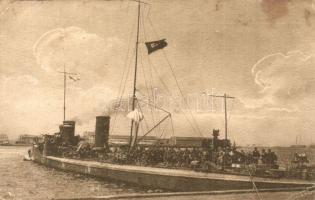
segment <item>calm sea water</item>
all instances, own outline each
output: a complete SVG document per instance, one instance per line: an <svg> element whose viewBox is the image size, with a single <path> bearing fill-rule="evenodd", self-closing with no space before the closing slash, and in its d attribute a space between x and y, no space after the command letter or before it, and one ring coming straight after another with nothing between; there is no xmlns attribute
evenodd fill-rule
<svg viewBox="0 0 315 200"><path fill-rule="evenodd" d="M126 185L123 183L115 183L104 180L84 176L77 174L64 172L56 170L27 161L23 161L23 156L27 154L28 147L8 147L0 146L0 200L7 199L17 200L22 199L43 199L81 197L101 196L117 194L140 193L146 193L147 191L134 186ZM221 199L233 199L237 200L248 199L257 199L254 194L247 194L245 195L227 195L212 197L208 196L184 197L170 197L167 199ZM305 152L301 149L295 150L289 149L276 149L276 151L279 155L281 163L286 163L286 160L290 159L294 152ZM271 194L263 193L264 199L291 199L292 193L282 193L278 194L274 193ZM315 150L314 149L306 151L314 164L315 158ZM159 199L166 199L166 197L162 198L156 198Z"/></svg>
<svg viewBox="0 0 315 200"><path fill-rule="evenodd" d="M48 199L66 197L77 197L96 196L129 193L144 193L140 189L132 186L127 186L122 183L117 183L109 182L95 178L91 178L76 174L63 172L42 166L29 161L23 161L23 156L26 155L29 148L25 147L8 147L0 146L0 200L5 199Z"/></svg>

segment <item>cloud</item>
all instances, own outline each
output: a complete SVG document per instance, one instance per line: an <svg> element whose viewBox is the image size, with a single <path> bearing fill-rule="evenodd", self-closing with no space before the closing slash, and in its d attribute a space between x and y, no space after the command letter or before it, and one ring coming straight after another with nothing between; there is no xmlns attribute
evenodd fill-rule
<svg viewBox="0 0 315 200"><path fill-rule="evenodd" d="M48 92L41 88L40 80L33 76L29 75L22 75L6 76L2 75L0 78L0 82L1 86L0 91L2 97L0 100L0 106L1 110L0 117L0 123L3 124L0 130L13 136L24 133L41 133L41 131L47 130L47 123L43 123L46 121L50 121L54 126L54 119L58 117L58 113L51 112L55 110L58 111L58 105L54 96L54 91Z"/></svg>
<svg viewBox="0 0 315 200"><path fill-rule="evenodd" d="M110 89L101 85L96 85L86 90L79 89L81 88L74 89L74 91L70 91L70 95L69 100L72 103L68 106L70 110L73 110L71 116L73 116L76 118L81 118L82 122L95 118L95 116L99 115L106 114L108 107L109 102L110 102L114 99L115 95L115 93Z"/></svg>
<svg viewBox="0 0 315 200"><path fill-rule="evenodd" d="M0 76L0 91L2 98L0 100L0 106L1 110L0 117L0 124L2 124L0 132L10 133L11 137L15 137L20 134L28 133L29 134L52 133L58 129L58 124L62 123L63 111L63 88L55 88L47 87L42 84L43 80L39 80L33 76L27 75L23 75L19 76L12 76L8 77L4 76ZM108 103L114 96L114 92L103 84L98 84L88 89L83 89L74 85L68 88L67 87L68 96L67 94L66 104L67 108L66 113L67 119L77 120L77 133L81 133L88 128L88 130L93 130L95 125L95 116L99 115L106 114Z"/></svg>
<svg viewBox="0 0 315 200"><path fill-rule="evenodd" d="M0 78L1 92L1 96L4 98L1 98L0 103L10 103L12 99L10 98L14 97L16 98L20 96L28 95L32 92L34 87L35 87L39 84L39 80L36 78L30 75L22 75L18 76L1 76ZM19 91L19 93L15 92L11 92L14 91Z"/></svg>
<svg viewBox="0 0 315 200"><path fill-rule="evenodd" d="M78 27L69 27L65 28L59 28L48 31L41 36L36 42L33 47L33 53L37 62L41 68L49 72L53 70L63 69L64 64L68 70L74 71L78 71L81 73L85 73L90 74L94 71L100 72L104 72L104 69L110 60L111 57L114 53L115 49L121 47L121 42L116 38L110 37L105 39L95 34L86 32L86 31Z"/></svg>
<svg viewBox="0 0 315 200"><path fill-rule="evenodd" d="M307 53L300 51L292 51L285 54L280 52L267 55L258 60L253 66L251 70L253 77L253 82L257 87L256 95L250 98L244 97L240 99L244 106L233 119L230 129L241 131L241 134L237 133L235 135L242 135L248 140L244 143L257 143L274 145L285 144L292 144L297 134L303 135L305 144L312 144L312 134L315 112L315 104L313 100L315 97L315 81L314 76L315 72L314 63L314 52Z"/></svg>
<svg viewBox="0 0 315 200"><path fill-rule="evenodd" d="M122 59L117 59L114 55L120 57L119 51L122 45L121 41L114 37L109 37L104 39L97 35L86 31L78 27L67 27L54 29L46 32L37 40L33 46L33 54L41 70L43 75L37 78L29 75L12 77L4 77L2 82L7 84L1 84L1 91L3 96L7 96L7 102L14 102L14 106L10 105L7 109L8 115L12 116L14 111L17 115L23 113L25 123L18 123L24 125L25 129L37 132L44 130L50 131L55 129L62 120L63 92L63 78L61 74L56 72L62 70L65 63L66 70L72 72L80 74L80 80L75 82L68 79L67 85L66 112L67 119L74 119L78 121L78 132L81 132L82 127L94 126L93 121L97 115L103 114L107 112L107 103L116 96L115 90L115 86L119 82L115 80L120 78L121 62ZM46 116L48 112L50 117L37 119L39 127L35 127L31 120L36 116ZM21 93L5 95L11 91L19 91Z"/></svg>
<svg viewBox="0 0 315 200"><path fill-rule="evenodd" d="M294 51L286 54L277 53L265 56L261 59L253 66L252 71L255 81L259 88L259 92L260 98L258 99L260 106L267 105L274 110L278 109L281 110L288 110L301 109L307 101L309 99L315 95L315 80L313 76L315 73L314 62L315 64L314 56L306 54L300 51Z"/></svg>
<svg viewBox="0 0 315 200"><path fill-rule="evenodd" d="M67 109L66 118L78 120L77 127L78 134L82 132L84 127L93 127L95 116L106 113L107 104L115 95L113 85L115 75L120 73L112 73L120 69L119 63L114 60L119 60L113 56L123 44L118 39L111 37L104 39L95 34L89 33L78 27L69 27L50 30L42 35L33 46L33 54L41 70L39 74L12 75L4 75L0 76L0 92L2 97L0 101L1 114L0 123L5 125L0 130L7 132L13 136L26 133L33 134L52 132L57 131L58 127L62 120L63 112L63 76L55 71L63 70L64 63L69 71L80 74L81 80L74 82L68 79L67 86L67 96L66 101ZM117 64L117 67L111 67L113 63ZM10 126L15 123L14 127ZM110 66L106 66L108 62Z"/></svg>

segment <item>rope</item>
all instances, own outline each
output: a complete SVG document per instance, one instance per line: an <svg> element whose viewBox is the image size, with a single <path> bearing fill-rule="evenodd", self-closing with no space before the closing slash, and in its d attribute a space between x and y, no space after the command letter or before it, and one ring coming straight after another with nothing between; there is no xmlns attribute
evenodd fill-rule
<svg viewBox="0 0 315 200"><path fill-rule="evenodd" d="M152 70L151 72L151 67L149 66L150 77L149 82L150 85L152 98L155 98L153 85L152 83L153 79ZM146 31L145 28L144 17L144 13L143 13L140 21L142 25L142 28L145 40L147 41ZM153 109L156 109L154 108L152 109L150 109L152 118L153 120L154 125L156 121L156 118L154 114ZM149 88L148 90L147 83L147 78L146 80L145 71L143 67L143 72L145 80L146 88L147 86L148 95L150 95ZM156 128L154 131L157 137L157 133L158 135ZM158 131L160 131L160 126L158 126ZM141 62L144 67L142 59ZM144 12L144 9L142 9L142 12ZM145 56L148 58L149 58L149 56ZM150 61L149 64L150 66Z"/></svg>
<svg viewBox="0 0 315 200"><path fill-rule="evenodd" d="M314 193L314 191L311 191L307 189L305 190L304 190L295 194L293 194L287 199L290 200L302 200L311 199L313 197Z"/></svg>
<svg viewBox="0 0 315 200"><path fill-rule="evenodd" d="M232 113L233 108L234 110L234 104L235 100L233 97L232 101L232 105L230 111L228 115L227 122L228 124L230 121L230 120ZM228 108L227 107L227 109L228 109Z"/></svg>
<svg viewBox="0 0 315 200"><path fill-rule="evenodd" d="M168 115L172 120L171 115L169 112L168 112L164 110L161 111L163 111L169 114ZM174 136L174 130L172 121L171 122L173 134ZM143 113L142 109L141 108L140 104L138 104L139 106L140 111ZM156 128L159 127L160 129L161 124L160 124L156 126ZM160 137L164 134L164 130L162 131L162 135ZM145 118L144 119L146 124L147 124L149 123L147 123ZM156 137L158 137L158 133L156 133ZM165 120L163 119L158 123L161 123L161 121ZM165 130L165 128L167 124L164 126L164 128ZM147 126L148 131L149 129L148 125ZM139 93L142 95L144 94ZM147 133L143 136L144 137ZM144 102L143 100L142 102ZM161 132L160 130L159 132Z"/></svg>
<svg viewBox="0 0 315 200"><path fill-rule="evenodd" d="M172 116L170 116L172 128L172 138L175 134L174 133L174 129Z"/></svg>
<svg viewBox="0 0 315 200"><path fill-rule="evenodd" d="M202 132L200 130L199 126L194 117L189 107L185 98L182 90L179 85L179 83L176 76L173 68L164 50L165 49L161 49L161 51L162 51L166 61L168 65L171 70L173 76L175 80L177 86L183 99L184 99L185 104L188 110L190 115L191 115L192 119L195 124L196 128L194 127L192 127L194 131L194 132L198 132L200 136L202 136ZM148 20L156 36L158 37L158 35L154 27L150 17L148 17ZM190 121L187 118L185 119L188 121ZM185 117L185 114L184 115Z"/></svg>
<svg viewBox="0 0 315 200"><path fill-rule="evenodd" d="M229 122L232 114L232 110L234 109L234 104L235 100L233 97L232 102L232 104L228 118L228 120Z"/></svg>
<svg viewBox="0 0 315 200"><path fill-rule="evenodd" d="M144 115L141 107L139 101L137 101L137 104L139 108L141 113ZM144 119L147 130L149 130L149 127L145 117L142 119ZM140 124L142 124L141 122Z"/></svg>
<svg viewBox="0 0 315 200"><path fill-rule="evenodd" d="M132 36L134 32L135 31L133 31L136 24L136 22L134 22L131 29L128 41L127 54L126 54L124 67L122 79L121 79L119 88L116 100L119 97L119 101L118 106L119 108L121 106L122 98L123 95L125 91L126 85L130 71L130 67L132 59L130 59L134 56L128 57L128 56L130 52L131 40ZM111 126L111 130L110 130L113 134L115 127L118 111L116 109L114 117L113 126ZM126 69L128 67L129 65L129 67L126 74L125 80L123 85L122 84L123 82ZM127 13L129 13L129 5L128 8ZM129 62L128 64L128 60L130 58ZM123 86L123 88L121 87ZM120 95L120 98L119 96ZM129 105L128 106L129 108Z"/></svg>
<svg viewBox="0 0 315 200"><path fill-rule="evenodd" d="M161 82L163 86L166 90L169 95L171 95L171 93L165 82L163 80L159 74L159 73L156 68L152 62L150 58L150 56L148 56L148 61L151 67L152 70L152 67L158 77L160 82Z"/></svg>
<svg viewBox="0 0 315 200"><path fill-rule="evenodd" d="M120 106L122 101L122 97L124 93L126 87L126 83L128 79L128 76L130 72L131 66L130 68L130 64L129 66L126 77L124 82L124 86L120 97L119 100L119 104L118 104L120 108ZM118 112L118 109L115 113L115 115L112 128L112 132L114 131L116 120ZM131 60L130 61L131 63ZM128 106L129 108L129 105Z"/></svg>
<svg viewBox="0 0 315 200"><path fill-rule="evenodd" d="M159 80L162 84L167 93L171 96L172 96L172 94L167 86L168 85L164 82L155 66L150 57L151 56L147 56L148 61L149 65L149 69L151 77L151 80L153 80L153 76L152 67ZM187 117L185 113L183 111L184 116L189 123L193 130L195 131L193 126L189 119ZM174 127L173 122L171 117L172 134L173 137L174 135ZM149 18L150 8L151 10L151 5L148 5L149 7L146 17L150 19L149 20L152 20ZM145 39L146 41L147 39L145 29L145 25L143 22L143 28ZM151 21L150 21L152 28L153 26ZM157 35L156 31L155 34L156 35ZM153 30L155 31L154 28ZM152 90L153 92L153 87ZM142 16L144 16L143 14Z"/></svg>
<svg viewBox="0 0 315 200"><path fill-rule="evenodd" d="M250 177L250 181L251 181L253 185L253 189L255 192L259 200L263 200L263 199L260 195L257 187L253 179L253 178L252 174L248 165L246 165L246 167L248 171Z"/></svg>
<svg viewBox="0 0 315 200"><path fill-rule="evenodd" d="M179 90L181 95L188 110L190 115L191 115L192 119L194 122L196 126L196 128L200 136L202 136L202 134L198 125L191 111L185 98L184 97L183 91L182 90L179 85L179 83L176 76L174 71L166 55L164 50L162 49L163 54L166 59L167 62L169 67L171 70L173 76L176 82L176 84Z"/></svg>

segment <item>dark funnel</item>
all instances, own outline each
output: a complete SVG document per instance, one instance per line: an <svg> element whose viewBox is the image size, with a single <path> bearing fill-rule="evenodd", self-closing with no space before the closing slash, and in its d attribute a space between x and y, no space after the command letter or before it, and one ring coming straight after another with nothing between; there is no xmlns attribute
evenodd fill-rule
<svg viewBox="0 0 315 200"><path fill-rule="evenodd" d="M96 119L95 136L95 147L102 147L100 148L106 147L107 149L108 145L109 133L110 121L110 117L108 116L97 116Z"/></svg>

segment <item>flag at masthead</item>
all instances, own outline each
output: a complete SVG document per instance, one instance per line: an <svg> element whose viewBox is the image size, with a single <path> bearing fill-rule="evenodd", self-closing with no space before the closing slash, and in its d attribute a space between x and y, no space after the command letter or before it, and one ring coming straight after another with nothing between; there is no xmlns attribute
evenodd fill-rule
<svg viewBox="0 0 315 200"><path fill-rule="evenodd" d="M148 52L148 54L150 54L155 51L161 49L162 49L167 46L167 44L166 39L163 39L161 40L149 42L145 42Z"/></svg>

